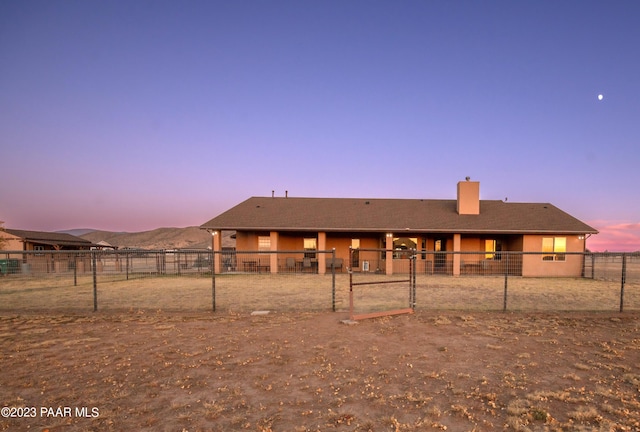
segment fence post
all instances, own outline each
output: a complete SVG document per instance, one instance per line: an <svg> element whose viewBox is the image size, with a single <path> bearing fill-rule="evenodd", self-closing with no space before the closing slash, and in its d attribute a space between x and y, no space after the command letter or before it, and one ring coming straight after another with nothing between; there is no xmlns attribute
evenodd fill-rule
<svg viewBox="0 0 640 432"><path fill-rule="evenodd" d="M336 293L335 288L336 276L335 263L336 255L336 251L334 247L332 250L332 263L331 267L332 277L332 311L335 312L336 310L335 300L337 299L335 297Z"/></svg>
<svg viewBox="0 0 640 432"><path fill-rule="evenodd" d="M509 255L507 252L505 255L505 262L504 283L504 289L503 308L503 312L507 312L507 303L508 283L509 261Z"/></svg>
<svg viewBox="0 0 640 432"><path fill-rule="evenodd" d="M412 273L410 277L411 277L411 307L415 312L416 304L416 277L417 257L417 253L415 249L414 249L412 257Z"/></svg>
<svg viewBox="0 0 640 432"><path fill-rule="evenodd" d="M353 294L353 270L351 266L353 262L353 248L351 245L349 248L349 264L348 268L349 278L349 319L353 319L354 315Z"/></svg>
<svg viewBox="0 0 640 432"><path fill-rule="evenodd" d="M95 250L91 252L92 256L93 278L93 298L94 304L93 311L96 312L98 307L97 298L97 265L96 252Z"/></svg>
<svg viewBox="0 0 640 432"><path fill-rule="evenodd" d="M74 286L77 286L77 262L78 252L74 253Z"/></svg>
<svg viewBox="0 0 640 432"><path fill-rule="evenodd" d="M623 252L622 256L622 260L621 281L620 304L619 312L623 312L624 304L624 291L626 279L626 260L627 254Z"/></svg>
<svg viewBox="0 0 640 432"><path fill-rule="evenodd" d="M216 253L213 249L211 252L211 258L212 280L212 311L215 312L216 310L216 285L215 272L216 274L215 261L216 261L215 254Z"/></svg>

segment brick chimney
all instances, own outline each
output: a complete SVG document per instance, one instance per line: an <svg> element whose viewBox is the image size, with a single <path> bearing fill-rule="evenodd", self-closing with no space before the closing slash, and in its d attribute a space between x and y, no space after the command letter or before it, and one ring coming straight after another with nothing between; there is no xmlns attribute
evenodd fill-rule
<svg viewBox="0 0 640 432"><path fill-rule="evenodd" d="M465 181L458 182L457 187L457 212L461 215L477 215L480 213L479 182L470 180L468 176Z"/></svg>

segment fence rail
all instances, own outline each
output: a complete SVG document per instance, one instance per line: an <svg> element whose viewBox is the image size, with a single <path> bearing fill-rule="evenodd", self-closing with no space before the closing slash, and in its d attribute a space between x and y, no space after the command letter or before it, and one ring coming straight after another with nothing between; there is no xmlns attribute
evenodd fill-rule
<svg viewBox="0 0 640 432"><path fill-rule="evenodd" d="M0 251L0 311L44 310L84 310L153 309L195 311L217 310L238 311L265 309L296 311L323 310L348 310L350 278L357 284L372 276L381 283L374 288L363 288L363 295L380 298L380 303L394 296L392 283L383 289L385 278L391 281L399 275L414 272L413 305L419 309L531 310L540 311L563 310L594 310L619 311L640 310L640 253L596 253L549 255L527 252L440 252L363 250L344 258L337 257L335 251L256 251L250 252L197 250L39 251ZM577 265L578 273L572 276L534 277L523 276L523 264L529 260L546 263L552 268L570 262ZM394 257L389 266L386 259L391 253ZM385 274L391 269L395 276Z"/></svg>

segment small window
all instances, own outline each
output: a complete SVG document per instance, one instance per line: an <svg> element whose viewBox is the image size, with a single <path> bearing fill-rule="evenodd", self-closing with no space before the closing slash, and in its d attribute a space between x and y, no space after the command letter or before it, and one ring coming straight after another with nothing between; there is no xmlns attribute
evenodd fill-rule
<svg viewBox="0 0 640 432"><path fill-rule="evenodd" d="M258 250L261 251L270 251L271 247L271 240L270 236L259 236L258 239Z"/></svg>
<svg viewBox="0 0 640 432"><path fill-rule="evenodd" d="M543 251L542 259L545 261L565 261L566 253L566 237L546 237L542 239L542 253Z"/></svg>
<svg viewBox="0 0 640 432"><path fill-rule="evenodd" d="M41 245L34 245L34 251L44 251L45 249L45 247ZM37 256L39 256L44 255L38 253Z"/></svg>

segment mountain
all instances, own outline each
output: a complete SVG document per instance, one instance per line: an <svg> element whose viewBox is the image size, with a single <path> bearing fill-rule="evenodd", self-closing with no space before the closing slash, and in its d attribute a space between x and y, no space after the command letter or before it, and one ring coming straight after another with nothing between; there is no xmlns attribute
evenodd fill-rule
<svg viewBox="0 0 640 432"><path fill-rule="evenodd" d="M152 249L205 249L211 247L211 234L197 227L188 227L184 228L159 228L154 230L134 233L101 231L97 230L80 235L78 236L96 243L103 241L119 248L127 247L131 248ZM222 243L223 247L235 247L235 239L231 238L235 231L224 231L222 234Z"/></svg>

